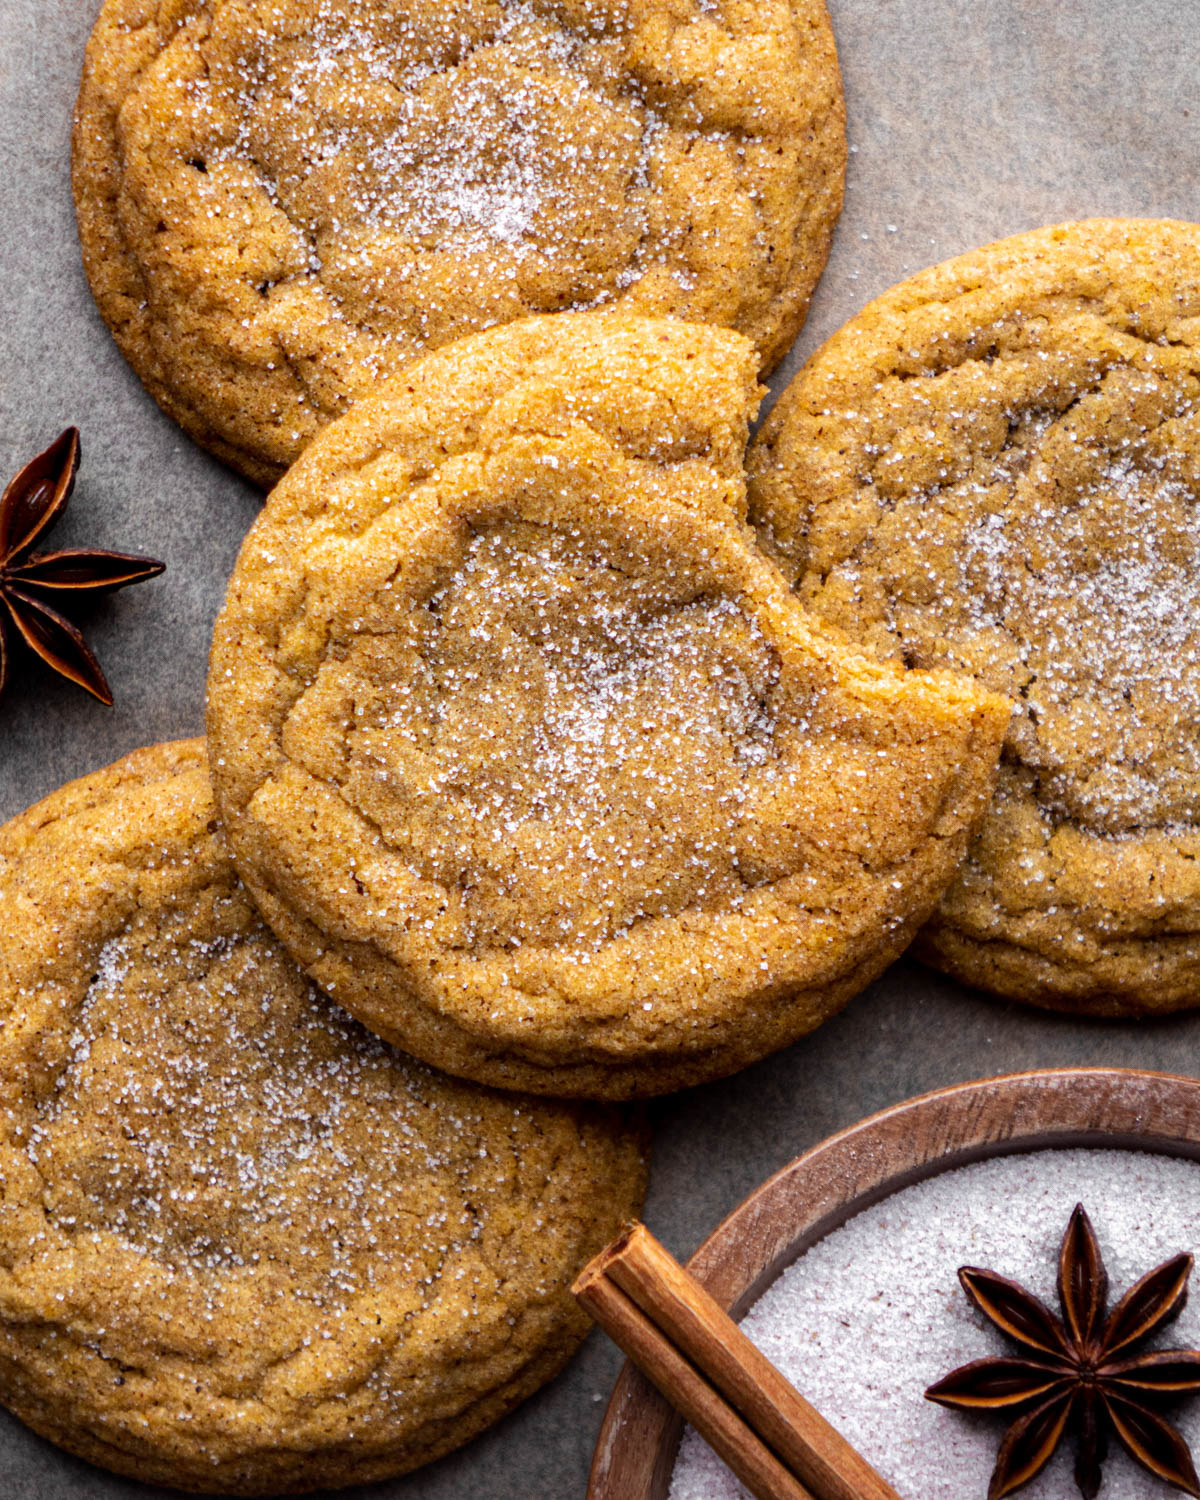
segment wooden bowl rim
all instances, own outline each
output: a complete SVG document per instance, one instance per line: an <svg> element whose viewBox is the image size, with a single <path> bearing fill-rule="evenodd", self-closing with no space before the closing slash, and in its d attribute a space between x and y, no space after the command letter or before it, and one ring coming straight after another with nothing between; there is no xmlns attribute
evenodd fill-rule
<svg viewBox="0 0 1200 1500"><path fill-rule="evenodd" d="M739 1317L794 1259L849 1218L905 1187L971 1161L1049 1147L1085 1146L1151 1150L1200 1160L1200 1079L1139 1069L1083 1067L1034 1070L951 1085L895 1104L819 1142L769 1177L716 1226L686 1265L722 1305ZM614 1387L596 1445L587 1492L588 1500L665 1500L683 1428L682 1419L628 1361Z"/></svg>

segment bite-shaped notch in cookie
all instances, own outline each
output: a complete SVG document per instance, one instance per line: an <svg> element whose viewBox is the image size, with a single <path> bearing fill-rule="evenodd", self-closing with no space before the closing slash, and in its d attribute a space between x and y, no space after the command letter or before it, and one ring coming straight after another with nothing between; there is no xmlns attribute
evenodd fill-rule
<svg viewBox="0 0 1200 1500"><path fill-rule="evenodd" d="M385 1045L312 987L261 922L226 855L217 827L201 741L149 748L64 789L0 830L0 1099L0 1399L35 1429L76 1454L142 1481L211 1493L278 1494L378 1480L413 1468L464 1442L552 1376L583 1337L587 1324L567 1289L580 1268L638 1208L645 1180L640 1129L611 1109L496 1094L440 1075Z"/></svg>
<svg viewBox="0 0 1200 1500"><path fill-rule="evenodd" d="M271 926L320 983L378 1033L454 1073L501 1086L615 1098L656 1092L729 1072L820 1024L901 950L950 877L989 794L1008 704L948 675L911 674L864 659L817 628L743 527L740 455L729 452L731 370L754 368L743 340L714 330L598 319L516 325L432 356L331 429L276 492L245 544L216 633L209 690L214 773L235 859ZM488 410L454 416L446 410L482 368L492 372ZM736 426L753 406L753 379L737 389ZM552 380L528 357L539 339Z"/></svg>
<svg viewBox="0 0 1200 1500"><path fill-rule="evenodd" d="M1015 703L995 808L918 950L966 981L1038 1003L1110 1014L1164 1011L1200 1002L1200 315L1200 225L1096 220L1020 235L926 271L872 303L808 363L773 414L751 455L752 518L808 606L889 658L968 672Z"/></svg>
<svg viewBox="0 0 1200 1500"><path fill-rule="evenodd" d="M409 0L192 0L149 8L140 0L106 0L88 48L75 122L73 178L85 268L103 318L153 397L201 443L260 483L272 484L322 426L422 351L521 316L606 305L736 327L754 339L765 365L775 364L794 339L827 256L841 201L846 150L840 76L824 0L600 0Z"/></svg>

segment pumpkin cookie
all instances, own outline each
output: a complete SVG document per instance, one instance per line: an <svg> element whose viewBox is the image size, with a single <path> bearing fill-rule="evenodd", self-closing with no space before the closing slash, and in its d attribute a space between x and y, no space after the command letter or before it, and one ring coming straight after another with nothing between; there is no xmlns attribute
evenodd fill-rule
<svg viewBox="0 0 1200 1500"><path fill-rule="evenodd" d="M324 433L275 491L244 545L215 635L208 691L213 770L236 861L271 926L318 981L377 1032L450 1071L485 1082L553 1093L617 1097L663 1091L727 1073L811 1030L880 971L932 909L988 799L1008 706L964 680L885 668L833 640L800 607L744 526L743 442L757 396L752 346L735 333L675 323L582 316L511 324L427 356Z"/></svg>
<svg viewBox="0 0 1200 1500"><path fill-rule="evenodd" d="M1003 241L918 275L871 304L808 362L773 414L751 453L753 518L807 605L886 657L968 672L1015 703L994 809L916 951L968 983L1047 1006L1115 1015L1152 1013L1200 1003L1200 226L1175 222L1097 221L1063 225Z"/></svg>
<svg viewBox="0 0 1200 1500"><path fill-rule="evenodd" d="M558 1370L586 1330L568 1290L573 1275L639 1205L644 1173L637 1135L600 1107L558 1105L470 1088L395 1053L311 988L258 919L221 847L201 740L147 749L64 789L0 830L0 1093L0 1398L38 1432L95 1463L146 1481L211 1492L292 1492L392 1476L447 1452L499 1417Z"/></svg>
<svg viewBox="0 0 1200 1500"><path fill-rule="evenodd" d="M781 358L800 328L840 211L845 160L844 113L834 40L822 0L417 0L399 7L381 0L106 0L88 49L74 133L74 185L85 267L102 315L150 393L196 440L258 482L271 485L324 424L419 352L519 316L609 303L735 327L754 339L767 366Z"/></svg>

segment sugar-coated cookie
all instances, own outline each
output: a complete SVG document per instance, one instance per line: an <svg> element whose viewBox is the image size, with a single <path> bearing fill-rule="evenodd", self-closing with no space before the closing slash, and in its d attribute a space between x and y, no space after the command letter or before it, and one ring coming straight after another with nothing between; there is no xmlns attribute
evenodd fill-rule
<svg viewBox="0 0 1200 1500"><path fill-rule="evenodd" d="M85 267L103 317L151 395L204 446L263 485L273 483L323 425L422 350L524 315L606 304L737 327L757 342L765 365L780 359L800 328L840 211L845 160L844 113L834 42L823 0L418 0L399 6L379 0L106 0L88 48L74 134L74 186Z"/></svg>
<svg viewBox="0 0 1200 1500"><path fill-rule="evenodd" d="M477 1081L550 1093L619 1097L660 1092L730 1072L815 1027L881 970L931 911L988 800L1008 705L964 679L885 667L833 638L798 604L745 525L744 442L757 397L754 350L739 334L681 323L576 315L509 324L428 355L323 433L275 491L244 544L216 630L208 688L213 773L235 860L269 923L311 974L370 1027L430 1062Z"/></svg>
<svg viewBox="0 0 1200 1500"><path fill-rule="evenodd" d="M395 1052L315 991L260 922L229 862L214 817L202 741L148 748L61 790L0 830L0 1399L40 1433L85 1458L147 1482L221 1493L293 1492L372 1480L406 1471L462 1443L553 1375L587 1329L568 1289L574 1275L640 1205L644 1172L639 1131L601 1107L566 1105L468 1087Z"/></svg>
<svg viewBox="0 0 1200 1500"><path fill-rule="evenodd" d="M1106 1014L1151 1014L1200 1003L1200 225L1130 220L1071 223L1007 239L928 270L886 293L837 333L797 376L750 453L752 518L805 604L887 658L969 672L1015 704L994 807L916 951L966 982L1041 1005Z"/></svg>

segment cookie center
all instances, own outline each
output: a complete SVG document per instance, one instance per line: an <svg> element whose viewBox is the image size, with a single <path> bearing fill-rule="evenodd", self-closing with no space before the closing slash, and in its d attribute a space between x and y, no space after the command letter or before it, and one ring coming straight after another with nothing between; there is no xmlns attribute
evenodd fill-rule
<svg viewBox="0 0 1200 1500"><path fill-rule="evenodd" d="M453 890L461 901L461 944L596 943L642 920L727 900L744 889L737 862L736 828L749 780L773 755L776 657L757 625L728 596L691 596L672 580L637 576L565 536L514 523L478 534L453 577L430 598L420 618L420 666L391 685L359 723L352 749L377 796L370 813L425 877Z"/></svg>
<svg viewBox="0 0 1200 1500"><path fill-rule="evenodd" d="M307 9L303 26L284 25L264 11L257 30L230 12L231 37L218 28L209 47L218 63L200 89L226 121L215 161L253 162L274 203L304 236L323 285L358 325L385 334L403 318L407 334L429 338L449 318L465 329L520 312L523 297L539 311L589 303L621 286L649 224L644 200L650 145L660 124L625 71L613 36L576 29L529 3L414 6L399 15L390 8L322 2ZM465 258L476 266L468 298L481 304L478 316L466 306L449 267Z"/></svg>
<svg viewBox="0 0 1200 1500"><path fill-rule="evenodd" d="M40 1102L27 1138L27 1156L43 1177L47 1214L75 1240L110 1234L180 1273L254 1279L261 1300L299 1298L327 1308L344 1304L405 1262L419 1278L435 1274L447 1244L477 1234L474 1218L457 1203L450 1210L436 1188L454 1170L441 1127L421 1105L421 1075L312 989L256 923L241 893L136 923L106 944L64 1042L64 1059L53 1089ZM409 1226L431 1213L442 1215L440 1233L415 1238Z"/></svg>
<svg viewBox="0 0 1200 1500"><path fill-rule="evenodd" d="M1047 795L1063 804L1073 802L1094 821L1135 824L1156 819L1172 807L1191 808L1200 776L1200 747L1192 730L1200 721L1200 517L1191 488L1127 457L1106 461L1070 501L1024 507L1014 516L994 512L969 528L964 538L963 568L979 589L970 596L976 625L1004 629L1021 642L1021 661L1029 674L1021 692L1041 753L1028 756L1048 772Z"/></svg>

